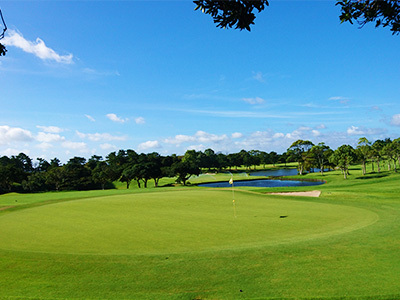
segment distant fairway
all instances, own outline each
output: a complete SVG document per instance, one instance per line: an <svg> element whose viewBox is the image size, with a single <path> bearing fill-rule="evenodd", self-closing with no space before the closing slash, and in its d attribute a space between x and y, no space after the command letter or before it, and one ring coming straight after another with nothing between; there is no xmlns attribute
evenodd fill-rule
<svg viewBox="0 0 400 300"><path fill-rule="evenodd" d="M246 248L292 242L343 233L371 224L378 219L376 214L364 209L340 205L294 201L246 193L236 193L236 218L233 211L231 191L208 191L190 190L184 191L112 196L65 202L18 211L0 218L0 248L10 250L57 253L86 254L151 254L192 252L233 248Z"/></svg>
<svg viewBox="0 0 400 300"><path fill-rule="evenodd" d="M340 172L331 172L323 177L327 183L318 187L322 192L320 198L269 195L264 192L304 191L310 188L273 188L245 187L235 188L236 218L233 210L231 189L215 189L192 187L172 187L141 189L27 194L8 194L0 196L0 299L72 299L76 300L99 299L134 299L235 300L239 299L334 300L400 300L400 174L386 172L361 176L361 170L352 168L349 180L344 180ZM215 180L229 180L230 176L217 174ZM305 178L321 179L320 174L308 174ZM206 176L192 178L191 182L202 182Z"/></svg>

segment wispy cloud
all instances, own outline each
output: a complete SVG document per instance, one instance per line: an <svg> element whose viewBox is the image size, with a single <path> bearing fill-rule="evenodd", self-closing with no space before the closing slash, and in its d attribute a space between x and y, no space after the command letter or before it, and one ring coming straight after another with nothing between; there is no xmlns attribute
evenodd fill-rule
<svg viewBox="0 0 400 300"><path fill-rule="evenodd" d="M156 149L161 148L161 147L159 142L155 140L156 141L147 141L143 143L139 144L138 148L141 152L142 151L150 149Z"/></svg>
<svg viewBox="0 0 400 300"><path fill-rule="evenodd" d="M370 128L362 127L352 126L347 129L347 134L350 135L378 135L386 133L387 131L386 129L378 128Z"/></svg>
<svg viewBox="0 0 400 300"><path fill-rule="evenodd" d="M232 133L231 137L234 139L240 138L243 137L243 134L238 132L234 132L236 133Z"/></svg>
<svg viewBox="0 0 400 300"><path fill-rule="evenodd" d="M85 117L91 121L91 122L95 122L96 121L92 116L85 114Z"/></svg>
<svg viewBox="0 0 400 300"><path fill-rule="evenodd" d="M253 105L257 104L261 104L265 102L265 100L259 97L254 97L256 98L242 98L243 101Z"/></svg>
<svg viewBox="0 0 400 300"><path fill-rule="evenodd" d="M264 118L287 119L291 119L294 117L303 117L310 116L327 115L332 116L330 115L338 114L343 115L343 111L326 111L314 112L310 111L300 112L289 112L285 113L283 112L274 114L266 112L258 111L235 111L213 110L209 110L187 109L182 109L168 108L172 111L177 111L189 113L207 115L217 117L240 118Z"/></svg>
<svg viewBox="0 0 400 300"><path fill-rule="evenodd" d="M391 121L390 124L396 126L400 126L400 114L396 114L391 117Z"/></svg>
<svg viewBox="0 0 400 300"><path fill-rule="evenodd" d="M91 141L97 142L100 141L124 141L128 138L124 136L115 136L108 133L92 133L94 134L88 133L88 134L77 131L76 130L76 134L82 139L88 139Z"/></svg>
<svg viewBox="0 0 400 300"><path fill-rule="evenodd" d="M52 49L46 46L45 42L42 39L38 38L34 42L26 39L19 33L14 30L9 30L9 35L5 37L2 41L6 46L13 46L21 49L25 52L33 54L37 57L43 60L53 61L64 64L73 64L73 55L71 54L65 55L61 55Z"/></svg>
<svg viewBox="0 0 400 300"><path fill-rule="evenodd" d="M66 141L62 143L62 147L66 148L67 149L73 150L77 150L81 152L88 152L87 145L87 144L83 142L78 142Z"/></svg>
<svg viewBox="0 0 400 300"><path fill-rule="evenodd" d="M46 143L57 142L61 142L65 140L65 137L61 136L58 134L51 133L39 132L36 138L37 140L37 141Z"/></svg>
<svg viewBox="0 0 400 300"><path fill-rule="evenodd" d="M59 133L64 131L65 130L61 128L56 126L43 126L37 125L36 127L44 131L44 132L51 133Z"/></svg>
<svg viewBox="0 0 400 300"><path fill-rule="evenodd" d="M135 119L135 123L138 124L145 124L145 119L142 117L138 117L136 118Z"/></svg>
<svg viewBox="0 0 400 300"><path fill-rule="evenodd" d="M347 103L351 100L349 98L340 96L333 96L335 97L330 97L329 100L332 101L337 101L342 104L349 104Z"/></svg>
<svg viewBox="0 0 400 300"><path fill-rule="evenodd" d="M261 82L265 82L264 76L262 72L258 71L260 72L253 72L253 74L252 78L257 81Z"/></svg>
<svg viewBox="0 0 400 300"><path fill-rule="evenodd" d="M120 73L117 71L100 71L93 69L89 68L85 68L81 70L83 71L82 72L89 75L98 76L120 76Z"/></svg>
<svg viewBox="0 0 400 300"><path fill-rule="evenodd" d="M9 144L15 142L28 142L33 140L34 139L32 134L30 131L20 128L14 127L10 127L6 125L2 126L0 126L0 145L4 145Z"/></svg>
<svg viewBox="0 0 400 300"><path fill-rule="evenodd" d="M116 150L117 148L116 146L108 143L103 143L105 144L100 144L100 148L103 150Z"/></svg>
<svg viewBox="0 0 400 300"><path fill-rule="evenodd" d="M208 133L204 131L198 130L195 134L191 136L187 135L176 135L175 137L166 139L165 138L164 142L170 144L175 144L179 145L183 143L191 142L206 143L218 143L229 139L227 135L225 134L219 135ZM236 137L238 138L238 133L235 133Z"/></svg>
<svg viewBox="0 0 400 300"><path fill-rule="evenodd" d="M124 123L128 120L127 118L123 119L124 118L119 117L115 114L113 113L109 113L111 114L107 114L106 117L111 120L111 121L120 123Z"/></svg>

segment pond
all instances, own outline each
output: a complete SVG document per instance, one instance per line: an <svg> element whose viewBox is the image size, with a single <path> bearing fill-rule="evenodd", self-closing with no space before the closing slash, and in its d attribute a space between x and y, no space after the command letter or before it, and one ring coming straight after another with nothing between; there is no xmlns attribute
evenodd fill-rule
<svg viewBox="0 0 400 300"><path fill-rule="evenodd" d="M257 171L249 173L250 176L267 176L265 177L272 176L294 176L298 174L298 173L297 169L293 169L286 168L282 169L279 169L263 171Z"/></svg>
<svg viewBox="0 0 400 300"><path fill-rule="evenodd" d="M311 186L315 186L320 185L326 183L322 181L310 181L290 180L260 179L258 180L249 180L235 181L234 186L240 186L263 187L292 187ZM200 184L197 186L206 187L231 187L232 185L227 181L223 182L216 182L210 183Z"/></svg>

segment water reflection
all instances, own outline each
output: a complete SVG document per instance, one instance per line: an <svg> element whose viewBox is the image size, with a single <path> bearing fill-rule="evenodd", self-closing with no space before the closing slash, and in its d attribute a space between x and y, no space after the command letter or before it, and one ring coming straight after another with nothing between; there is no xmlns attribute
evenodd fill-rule
<svg viewBox="0 0 400 300"><path fill-rule="evenodd" d="M289 180L281 180L261 179L259 180L253 180L235 181L233 186L240 186L263 187L293 187L310 186L314 186L323 184L326 182L318 181L311 181ZM231 187L232 185L227 181L225 182L219 182L200 184L197 186L206 187Z"/></svg>

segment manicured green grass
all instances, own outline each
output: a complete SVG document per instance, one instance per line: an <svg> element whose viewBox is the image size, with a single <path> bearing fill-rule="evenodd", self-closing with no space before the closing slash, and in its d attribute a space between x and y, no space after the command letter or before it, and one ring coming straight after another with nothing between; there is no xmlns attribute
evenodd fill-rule
<svg viewBox="0 0 400 300"><path fill-rule="evenodd" d="M29 195L0 195L0 208L17 204L17 208L0 211L0 299L400 299L399 275L400 271L400 175L386 172L362 176L358 168L351 171L350 179L344 180L338 171L323 176L327 184L311 188L323 191L319 198L268 195L267 191L278 191L283 189L249 188L235 189L236 219L234 215L231 189L181 188L177 187L83 192L53 193ZM321 178L320 174L309 174L302 178ZM213 175L216 180L230 178L225 175ZM201 176L189 181L203 181ZM304 187L285 190L308 190Z"/></svg>

